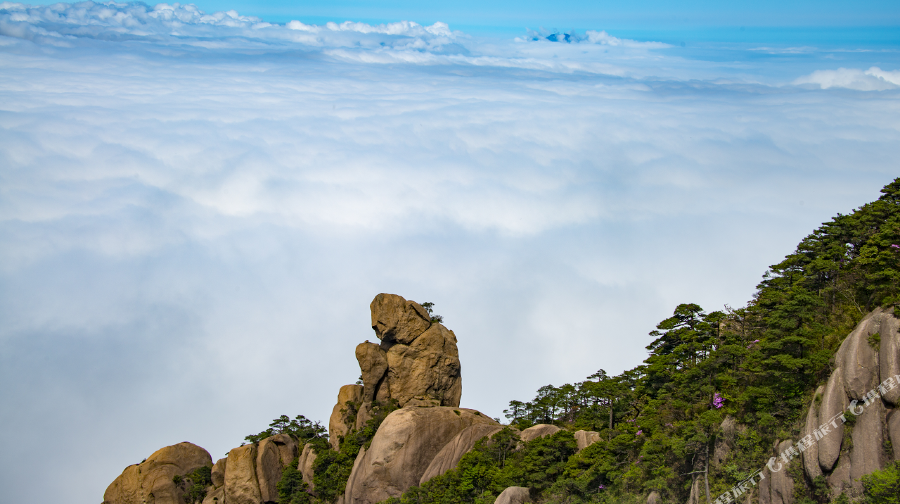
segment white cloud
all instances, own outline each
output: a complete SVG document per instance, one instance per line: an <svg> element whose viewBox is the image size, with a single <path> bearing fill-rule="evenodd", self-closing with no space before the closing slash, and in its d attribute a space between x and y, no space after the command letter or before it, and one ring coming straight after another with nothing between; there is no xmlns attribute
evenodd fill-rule
<svg viewBox="0 0 900 504"><path fill-rule="evenodd" d="M900 85L900 71L884 71L877 67L872 67L865 71L858 69L839 68L835 70L818 70L806 76L801 77L793 82L797 85L815 85L823 89L828 89L833 87L864 91L879 91L895 89Z"/></svg>
<svg viewBox="0 0 900 504"><path fill-rule="evenodd" d="M705 52L685 53L591 31L581 43L522 42L468 36L439 23L269 25L237 13L205 14L188 5L68 4L38 8L6 3L0 11L0 173L0 384L0 419L7 456L0 478L8 499L25 502L34 490L33 474L62 474L43 490L46 500L93 503L122 468L166 444L191 439L217 457L282 413L326 420L339 386L359 376L352 348L371 336L367 308L372 296L383 290L434 303L458 336L466 381L463 403L497 416L510 399L527 399L541 385L579 380L602 367L613 374L638 363L649 331L680 302L697 302L709 310L746 302L761 273L822 221L877 197L879 188L894 177L898 126L894 93L831 93L778 85L799 74L798 63L754 54L755 66ZM898 72L872 69L862 75L894 86ZM65 443L45 435L65 417ZM76 473L68 467L75 456L86 462Z"/></svg>

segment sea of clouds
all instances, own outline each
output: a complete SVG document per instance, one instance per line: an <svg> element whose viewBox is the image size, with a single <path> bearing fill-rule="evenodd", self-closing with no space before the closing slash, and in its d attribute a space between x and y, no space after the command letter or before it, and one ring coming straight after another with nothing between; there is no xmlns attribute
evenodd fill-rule
<svg viewBox="0 0 900 504"><path fill-rule="evenodd" d="M822 221L871 200L898 174L900 72L895 48L742 46L630 40L604 31L525 30L516 38L472 36L441 23L269 23L234 12L204 13L191 5L88 2L37 7L0 3L0 399L4 455L0 483L10 502L37 500L94 503L117 474L162 446L190 439L219 457L280 414L302 414L327 422L339 386L357 380L354 346L372 337L367 304L380 291L432 302L459 339L464 379L463 404L498 417L510 399L529 400L539 386L577 381L601 368L615 374L642 361L649 332L681 302L696 302L708 310L745 304L762 273Z"/></svg>

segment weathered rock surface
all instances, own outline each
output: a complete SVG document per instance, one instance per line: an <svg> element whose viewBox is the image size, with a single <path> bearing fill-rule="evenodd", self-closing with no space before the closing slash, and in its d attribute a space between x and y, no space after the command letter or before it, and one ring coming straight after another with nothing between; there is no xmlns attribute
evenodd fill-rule
<svg viewBox="0 0 900 504"><path fill-rule="evenodd" d="M313 469L317 455L311 444L305 444L299 458L297 470L301 473L302 480L308 485L310 494L314 491L314 485L313 481L314 473Z"/></svg>
<svg viewBox="0 0 900 504"><path fill-rule="evenodd" d="M283 469L289 465L298 456L298 443L291 436L282 433L263 439L259 444L257 451L256 470L261 500L265 503L278 501L278 496L276 486L281 477Z"/></svg>
<svg viewBox="0 0 900 504"><path fill-rule="evenodd" d="M432 325L429 314L422 306L413 301L409 301L398 295L381 293L376 296L370 305L372 327L380 340L391 343L409 344L428 329Z"/></svg>
<svg viewBox="0 0 900 504"><path fill-rule="evenodd" d="M881 309L879 308L865 317L844 341L841 346L841 361L835 364L841 367L845 392L850 399L861 399L878 383L878 361L876 352L870 344L868 340L871 335L879 331L881 324Z"/></svg>
<svg viewBox="0 0 900 504"><path fill-rule="evenodd" d="M658 492L654 491L652 491L648 496L646 503L647 504L660 504L660 496Z"/></svg>
<svg viewBox="0 0 900 504"><path fill-rule="evenodd" d="M831 491L831 495L832 499L843 493L851 490L852 488L850 477L850 463L847 457L844 457L837 466L826 478L827 483Z"/></svg>
<svg viewBox="0 0 900 504"><path fill-rule="evenodd" d="M156 504L182 504L183 489L176 486L172 480L175 475L183 476L200 467L212 465L212 459L208 452L200 447L188 442L182 442L156 451L142 463L129 466L109 486L104 494L104 504L143 504L150 501Z"/></svg>
<svg viewBox="0 0 900 504"><path fill-rule="evenodd" d="M258 504L262 501L256 472L257 447L253 444L248 444L231 450L228 455L225 474L225 496L227 504Z"/></svg>
<svg viewBox="0 0 900 504"><path fill-rule="evenodd" d="M362 394L362 400L366 402L371 402L375 400L383 400L390 396L389 385L385 380L388 367L386 351L377 344L373 343L367 341L358 345L355 350L355 354L360 367L364 390ZM381 390L381 394L377 393Z"/></svg>
<svg viewBox="0 0 900 504"><path fill-rule="evenodd" d="M225 470L227 462L227 458L221 458L214 464L211 470L211 479L214 487L220 487L224 485Z"/></svg>
<svg viewBox="0 0 900 504"><path fill-rule="evenodd" d="M802 454L802 458L804 470L811 481L822 474L818 459L819 456L818 443L812 443ZM806 422L802 432L802 436L812 435L819 425L818 404L816 397L821 397L825 390L823 386L819 386L815 392L814 396L807 413Z"/></svg>
<svg viewBox="0 0 900 504"><path fill-rule="evenodd" d="M212 490L208 491L205 497L202 502L202 504L225 504L225 486L220 486L218 487L214 487Z"/></svg>
<svg viewBox="0 0 900 504"><path fill-rule="evenodd" d="M495 499L494 504L523 504L531 502L529 489L525 487L508 487Z"/></svg>
<svg viewBox="0 0 900 504"><path fill-rule="evenodd" d="M720 466L726 459L735 445L736 433L736 420L728 414L720 426L719 433L716 438L712 461L713 466Z"/></svg>
<svg viewBox="0 0 900 504"><path fill-rule="evenodd" d="M759 504L772 504L771 493L771 474L768 470L764 470L765 478L759 481L758 485L759 497Z"/></svg>
<svg viewBox="0 0 900 504"><path fill-rule="evenodd" d="M561 430L559 427L548 424L538 424L522 431L520 435L521 440L526 443L537 438L552 435Z"/></svg>
<svg viewBox="0 0 900 504"><path fill-rule="evenodd" d="M592 431L579 430L574 433L575 441L576 441L577 451L581 452L580 451L598 441L599 441L600 437L598 432Z"/></svg>
<svg viewBox="0 0 900 504"><path fill-rule="evenodd" d="M794 482L785 466L778 472L774 473L770 473L771 477L770 487L772 504L793 504L794 500L793 490L794 488ZM778 444L776 449L778 454L782 453L792 447L792 441L786 440Z"/></svg>
<svg viewBox="0 0 900 504"><path fill-rule="evenodd" d="M880 378L882 381L886 380L890 377L896 377L900 376L900 320L886 313L882 316L882 320L879 331L880 339L879 361L880 373ZM895 406L900 406L900 384L889 391L886 391L883 395L884 400L889 404Z"/></svg>
<svg viewBox="0 0 900 504"><path fill-rule="evenodd" d="M836 368L832 374L825 388L819 410L819 419L820 425L826 423L845 410L848 404L843 386L842 368ZM842 421L834 423L836 427L819 441L818 448L818 454L819 464L824 473L830 472L835 465L840 454L844 427ZM832 428L830 423L828 429Z"/></svg>
<svg viewBox="0 0 900 504"><path fill-rule="evenodd" d="M443 406L457 407L460 402L462 389L461 370L455 334L436 322L410 344L396 344L387 349L388 377L391 398L397 400L401 406L418 396L436 399Z"/></svg>
<svg viewBox="0 0 900 504"><path fill-rule="evenodd" d="M476 423L464 429L442 448L430 463L419 481L419 485L456 467L463 455L471 450L478 440L492 435L500 431L503 427L499 424L493 421L489 423Z"/></svg>
<svg viewBox="0 0 900 504"><path fill-rule="evenodd" d="M481 423L493 424L493 420L475 410L447 407L405 408L392 412L383 422L374 437L369 449L358 456L347 484L344 501L356 504L373 504L391 497L398 497L407 489L418 484L429 465L442 448L458 434L471 425Z"/></svg>
<svg viewBox="0 0 900 504"><path fill-rule="evenodd" d="M887 430L891 441L893 453L893 460L896 461L900 460L900 408L895 408L889 413L887 420Z"/></svg>
<svg viewBox="0 0 900 504"><path fill-rule="evenodd" d="M329 420L329 442L334 450L338 450L341 437L346 436L355 425L356 420L356 416L349 416L351 406L346 403L353 403L360 404L363 392L363 387L358 385L343 385L339 391L337 401Z"/></svg>
<svg viewBox="0 0 900 504"><path fill-rule="evenodd" d="M852 441L852 448L850 452L850 477L857 489L862 490L861 483L857 480L862 476L883 468L885 464L883 446L884 442L883 433L883 428L885 420L885 410L881 402L876 400L858 417L853 429L851 437Z"/></svg>

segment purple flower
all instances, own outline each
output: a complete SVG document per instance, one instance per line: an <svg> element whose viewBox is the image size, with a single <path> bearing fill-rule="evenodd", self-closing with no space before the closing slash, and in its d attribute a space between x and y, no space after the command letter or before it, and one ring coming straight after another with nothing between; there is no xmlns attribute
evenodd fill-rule
<svg viewBox="0 0 900 504"><path fill-rule="evenodd" d="M724 399L717 391L714 395L713 401L713 405L716 409L720 409L723 405L724 403Z"/></svg>
<svg viewBox="0 0 900 504"><path fill-rule="evenodd" d="M640 431L637 431L636 435L642 435L642 430L638 430Z"/></svg>
<svg viewBox="0 0 900 504"><path fill-rule="evenodd" d="M605 486L601 484L600 484L598 488L598 490L604 490L605 488Z"/></svg>
<svg viewBox="0 0 900 504"><path fill-rule="evenodd" d="M894 244L892 244L891 247L896 248L900 248L900 245Z"/></svg>

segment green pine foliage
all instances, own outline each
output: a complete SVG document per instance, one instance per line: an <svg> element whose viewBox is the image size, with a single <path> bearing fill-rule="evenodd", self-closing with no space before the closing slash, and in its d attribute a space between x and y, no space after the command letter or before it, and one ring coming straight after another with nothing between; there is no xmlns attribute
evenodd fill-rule
<svg viewBox="0 0 900 504"><path fill-rule="evenodd" d="M884 469L862 477L862 481L864 489L864 504L895 504L900 501L900 461L896 461Z"/></svg>
<svg viewBox="0 0 900 504"><path fill-rule="evenodd" d="M185 504L201 503L205 497L207 492L207 488L212 485L211 472L211 466L202 466L184 476L178 475L173 476L173 483L178 487L185 491L183 497Z"/></svg>
<svg viewBox="0 0 900 504"><path fill-rule="evenodd" d="M599 431L601 441L557 463L537 455L541 441L510 454L510 463L500 470L484 453L487 445L480 444L462 459L458 468L406 492L400 502L482 502L509 485L529 486L538 502L638 502L655 490L666 501L686 501L694 478L709 486L712 499L754 471L767 460L773 441L796 436L816 386L824 381L832 370L830 360L843 339L866 313L879 306L900 310L900 177L882 189L880 198L846 215L840 214L802 240L795 251L767 270L752 300L743 308L708 312L694 303L681 304L649 334L648 357L642 364L615 377L601 370L579 383L540 387L532 401L511 401L504 413L512 426L521 430L537 423L552 423L570 431L581 429ZM750 428L738 431L734 449L722 464L710 463L721 423L728 414ZM821 483L800 480L800 498L823 504L828 500ZM525 461L540 458L541 470ZM872 489L891 486L880 481ZM562 434L547 443L561 443ZM553 444L558 454L566 452L557 444Z"/></svg>

